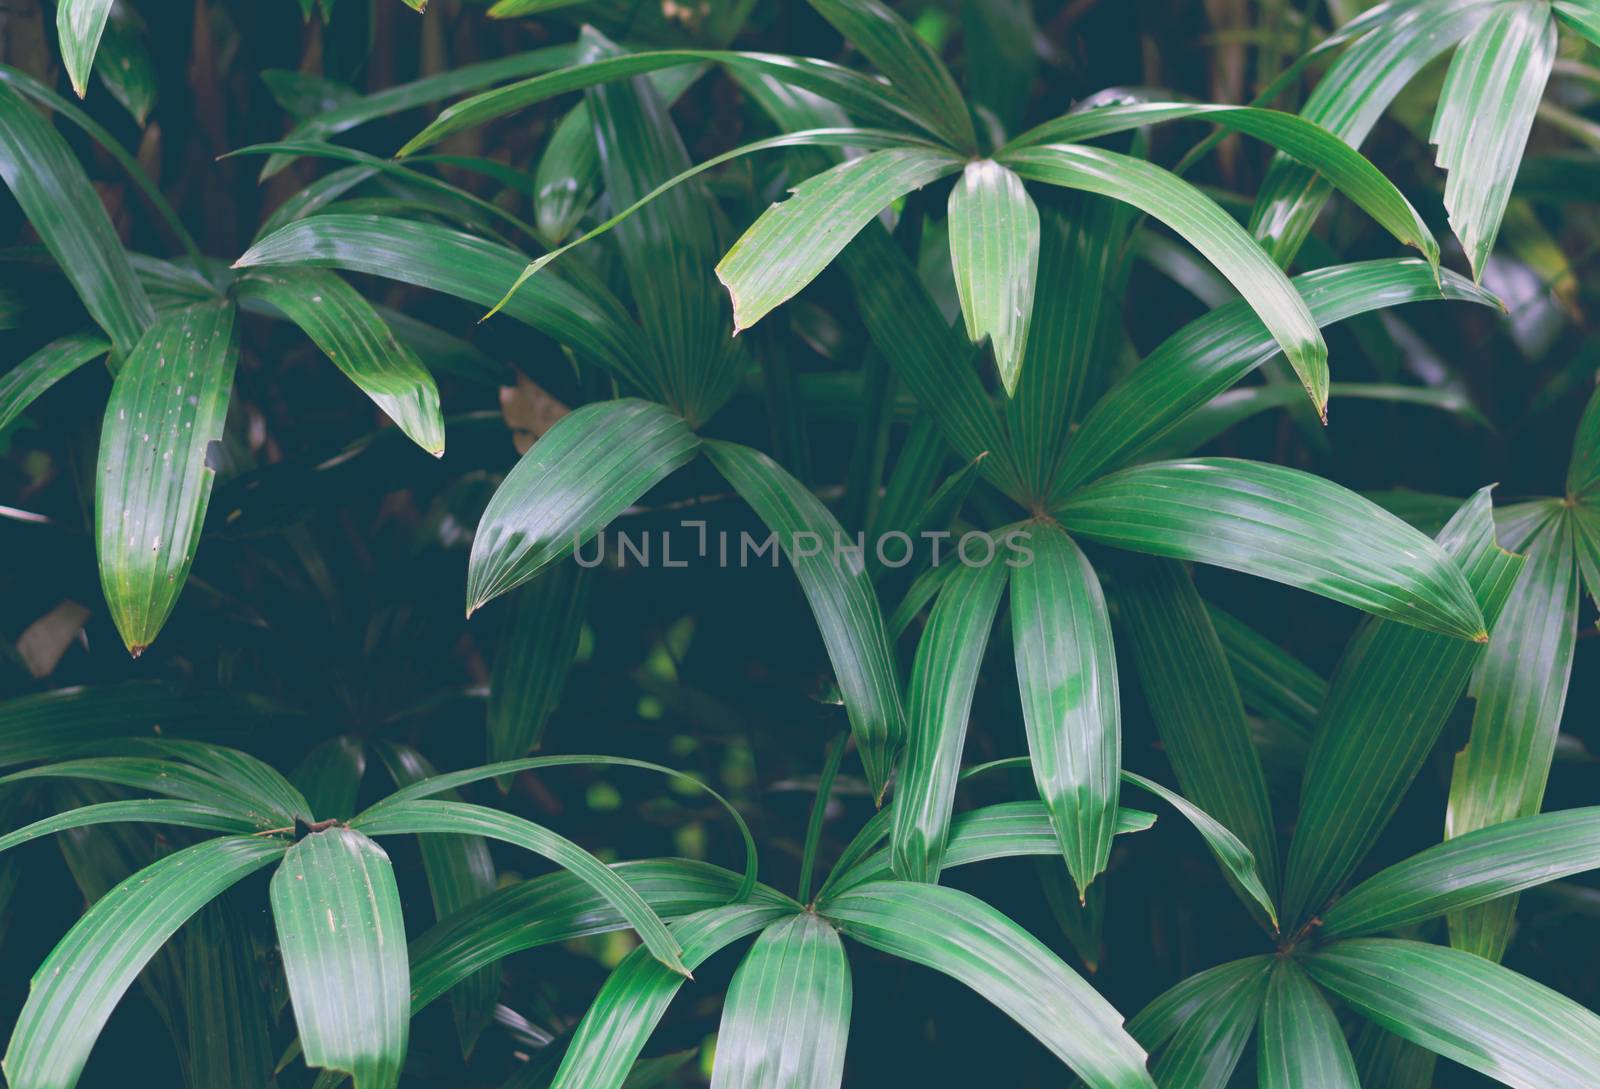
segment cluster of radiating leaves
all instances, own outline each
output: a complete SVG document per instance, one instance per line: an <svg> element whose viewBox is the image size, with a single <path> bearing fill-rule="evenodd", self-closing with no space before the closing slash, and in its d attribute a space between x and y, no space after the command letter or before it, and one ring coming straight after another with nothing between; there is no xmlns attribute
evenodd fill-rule
<svg viewBox="0 0 1600 1089"><path fill-rule="evenodd" d="M60 706L10 707L0 762L38 764L1 779L76 778L156 795L75 808L0 837L0 851L44 834L130 819L225 833L167 856L98 899L41 967L4 1059L13 1086L72 1086L113 1006L177 928L247 874L274 864L269 899L304 1060L375 1089L399 1082L412 1014L449 992L464 1053L493 1014L500 959L519 950L625 926L643 943L614 969L571 1038L553 1085L620 1087L689 973L720 949L753 936L725 1000L712 1086L839 1086L852 1007L848 941L949 974L992 1002L1096 1089L1225 1084L1254 1036L1262 1086L1356 1085L1357 1065L1329 997L1391 1034L1518 1087L1592 1084L1600 1018L1501 966L1518 891L1600 865L1593 810L1539 814L1572 661L1580 583L1600 591L1600 395L1582 420L1563 497L1507 510L1499 540L1488 489L1465 501L1434 539L1357 493L1301 470L1191 452L1247 412L1305 401L1237 383L1281 355L1319 416L1340 392L1463 410L1436 392L1331 384L1323 326L1415 301L1498 302L1476 285L1497 237L1563 25L1595 40L1600 14L1589 0L1392 0L1339 29L1316 53L1343 48L1298 115L1252 106L1100 100L1013 137L987 131L936 50L879 0L811 0L882 78L817 59L704 48L629 52L587 27L579 40L339 102L266 146L265 178L302 156L340 163L274 213L229 273L126 254L86 176L39 101L107 146L170 225L178 221L126 151L45 88L8 69L0 80L0 174L98 328L58 339L0 378L0 429L69 372L104 355L113 374L96 471L97 552L108 606L130 650L148 647L178 600L198 546L233 384L239 309L289 319L423 450L445 451L438 388L403 330L334 271L375 275L455 297L551 337L619 390L560 419L505 475L476 528L466 578L467 612L515 592L489 705L489 766L442 776L402 746L372 746L400 789L356 814L367 747L343 737L315 749L290 780L244 753L197 742L143 739L94 708L67 705L78 736L51 738ZM815 617L878 813L808 898L827 786L819 788L799 901L759 883L749 829L745 874L669 859L607 866L564 836L456 793L477 781L596 758L530 758L576 650L588 577L567 559L700 453L775 536ZM1121 806L1124 784L1155 793L1191 822L1282 957L1239 960L1185 980L1128 1022L1062 960L997 909L939 882L944 868L1006 856L1063 858L1081 899L1101 894L1114 840L1154 819ZM837 514L804 483L802 417L778 457L702 434L755 357L775 390L784 364L728 335L757 326L838 262L872 344L870 410L887 420L896 381L917 401L918 419L893 479L849 482ZM1113 370L1135 212L1170 227L1240 296L1181 328L1130 370ZM1189 562L1265 577L1369 613L1327 683L1198 596ZM1474 278L1440 269L1440 247L1410 202L1356 149L1393 99L1429 61L1454 48L1432 127L1448 215ZM425 150L456 134L581 91L554 128L536 173L534 225L430 173ZM1007 610L1027 756L1037 798L958 813L968 720L994 622ZM1206 122L1278 149L1246 226L1179 172L1093 141L1182 120ZM886 622L883 559L837 549L848 528L907 534L951 525L980 477L1028 520L976 534L992 562L938 566L919 554L915 580ZM1445 841L1342 892L1396 809L1471 682L1472 738L1454 766ZM776 133L694 165L668 107L709 66L733 79ZM1334 189L1422 256L1287 272ZM701 175L737 158L786 148L793 189L723 246L723 209ZM1307 749L1293 836L1282 853L1246 708L1281 721ZM67 74L82 96L97 54L138 49L108 0L63 0L57 8ZM883 214L910 199L912 217L942 211L960 324L947 322ZM1122 768L1120 648L1131 655L1181 796ZM392 866L375 837L418 834L439 924L407 946ZM388 161L331 142L365 122L461 95ZM418 216L336 208L341 196L379 176L423 198ZM560 872L497 890L487 839L535 851ZM1445 916L1456 950L1376 935ZM110 88L142 124L153 94L121 63ZM619 264L608 278L568 250L610 232ZM500 0L494 17L539 14L559 3ZM918 631L909 681L902 677L895 640ZM551 248L533 259L506 240L518 236ZM947 450L965 467L939 482ZM599 206L612 214L573 239Z"/></svg>

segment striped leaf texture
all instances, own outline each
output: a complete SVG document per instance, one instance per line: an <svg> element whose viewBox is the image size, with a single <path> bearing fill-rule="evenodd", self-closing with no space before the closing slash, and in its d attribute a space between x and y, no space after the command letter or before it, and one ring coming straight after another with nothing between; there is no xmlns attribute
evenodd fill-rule
<svg viewBox="0 0 1600 1089"><path fill-rule="evenodd" d="M978 343L988 338L1007 395L1016 393L1033 307L1040 246L1040 216L1019 177L991 159L969 163L951 192L949 203L950 250L956 283L969 338Z"/></svg>
<svg viewBox="0 0 1600 1089"><path fill-rule="evenodd" d="M116 377L104 414L96 475L96 526L101 584L113 618L129 650L137 657L156 638L181 593L194 559L213 484L216 457L231 395L237 351L233 336L235 310L229 302L193 306L163 317L142 337Z"/></svg>
<svg viewBox="0 0 1600 1089"><path fill-rule="evenodd" d="M239 295L260 299L284 314L307 334L323 353L420 447L435 456L442 456L446 442L435 380L413 351L400 342L369 302L338 276L325 270L300 268L294 271L260 270L239 278Z"/></svg>
<svg viewBox="0 0 1600 1089"><path fill-rule="evenodd" d="M1360 939L1339 943L1304 959L1313 979L1389 1031L1516 1089L1566 1089L1593 1084L1600 1065L1600 1018L1555 991L1471 953L1409 941L1389 939Z"/></svg>
<svg viewBox="0 0 1600 1089"><path fill-rule="evenodd" d="M1081 896L1108 862L1118 800L1121 730L1117 665L1108 609L1096 573L1076 543L1056 523L1040 521L1027 526L1031 560L1012 571L1012 634L1025 726L1036 785L1051 814L1066 862Z"/></svg>
<svg viewBox="0 0 1600 1089"><path fill-rule="evenodd" d="M1452 59L1428 140L1437 146L1437 164L1447 171L1444 201L1452 228L1465 250L1475 278L1480 278L1496 239L1532 124L1555 58L1557 35L1550 5L1542 0L1516 0L1494 6L1463 42Z"/></svg>
<svg viewBox="0 0 1600 1089"><path fill-rule="evenodd" d="M717 263L717 274L732 296L735 333L751 326L809 284L879 212L895 200L957 170L961 163L947 151L922 146L878 151L838 165L797 185L788 199L767 209Z"/></svg>
<svg viewBox="0 0 1600 1089"><path fill-rule="evenodd" d="M1455 759L1445 820L1445 836L1453 837L1502 821L1537 813L1542 804L1567 695L1578 625L1579 579L1574 547L1573 520L1558 508L1546 524L1518 548L1525 557L1524 568L1501 613L1473 684L1474 714L1468 742ZM1510 938L1517 899L1513 897L1451 918L1451 944L1499 960Z"/></svg>
<svg viewBox="0 0 1600 1089"><path fill-rule="evenodd" d="M189 918L240 879L285 855L282 840L225 836L170 854L112 888L85 912L35 973L26 1003L17 1018L2 1066L8 1082L17 1089L73 1089L102 1028L125 992L146 965Z"/></svg>
<svg viewBox="0 0 1600 1089"><path fill-rule="evenodd" d="M838 1089L842 1081L852 998L850 970L840 938L831 925L808 911L772 924L763 931L736 971L724 1004L711 1083L712 1089Z"/></svg>
<svg viewBox="0 0 1600 1089"><path fill-rule="evenodd" d="M549 565L571 555L595 538L608 524L669 474L692 460L701 442L682 419L663 406L635 398L589 404L561 418L523 456L489 501L474 538L468 573L468 613L535 577Z"/></svg>
<svg viewBox="0 0 1600 1089"><path fill-rule="evenodd" d="M873 795L881 800L895 755L905 736L905 717L895 661L877 599L859 555L839 550L839 542L850 542L839 523L821 502L766 455L734 443L708 442L704 445L708 458L776 536L777 542L795 570L827 649Z"/></svg>
<svg viewBox="0 0 1600 1089"><path fill-rule="evenodd" d="M1155 1083L1145 1068L1145 1053L1123 1028L1121 1016L1095 991L1041 943L995 909L959 890L909 882L879 882L861 885L823 904L821 913L855 941L947 974L975 990L1047 1047L1093 1089L1154 1089Z"/></svg>
<svg viewBox="0 0 1600 1089"><path fill-rule="evenodd" d="M1274 965L1266 990L1258 1036L1258 1063L1260 1089L1297 1089L1314 1086L1318 1089L1361 1089L1355 1061L1335 1013L1301 966L1292 958L1279 958Z"/></svg>
<svg viewBox="0 0 1600 1089"><path fill-rule="evenodd" d="M1296 924L1311 919L1380 835L1437 739L1484 651L1481 645L1386 621L1370 620L1359 630L1345 650L1313 731L1314 742L1306 764L1299 813L1286 871L1284 909ZM1487 488L1468 501L1439 535L1439 543L1465 576L1486 619L1493 623L1522 569L1522 558L1503 551L1496 542Z"/></svg>
<svg viewBox="0 0 1600 1089"><path fill-rule="evenodd" d="M1018 149L1007 153L999 160L1026 179L1087 191L1124 201L1168 225L1204 255L1247 300L1282 349L1309 394L1314 408L1325 416L1328 384L1327 349L1316 323L1294 286L1238 224L1208 196L1172 173L1133 156L1077 145L1055 144Z"/></svg>
<svg viewBox="0 0 1600 1089"><path fill-rule="evenodd" d="M1149 463L1112 474L1071 495L1056 512L1070 532L1099 543L1168 558L1208 563L1282 582L1402 623L1471 641L1486 642L1483 615L1465 579L1444 549L1373 503L1323 478L1279 466L1225 457Z"/></svg>
<svg viewBox="0 0 1600 1089"><path fill-rule="evenodd" d="M918 646L910 684L907 742L895 789L893 841L896 877L935 883L942 868L973 695L1007 575L1007 567L999 561L978 567L956 566L944 584Z"/></svg>
<svg viewBox="0 0 1600 1089"><path fill-rule="evenodd" d="M356 1089L391 1089L398 1084L410 1034L409 974L403 918L392 867L387 854L363 833L339 826L308 835L288 850L271 883L271 905L304 1057L309 1065L351 1074Z"/></svg>
<svg viewBox="0 0 1600 1089"><path fill-rule="evenodd" d="M150 301L135 275L103 204L65 140L10 81L0 81L0 176L91 316L122 353L130 353L156 317ZM72 7L110 6L99 0L80 0Z"/></svg>

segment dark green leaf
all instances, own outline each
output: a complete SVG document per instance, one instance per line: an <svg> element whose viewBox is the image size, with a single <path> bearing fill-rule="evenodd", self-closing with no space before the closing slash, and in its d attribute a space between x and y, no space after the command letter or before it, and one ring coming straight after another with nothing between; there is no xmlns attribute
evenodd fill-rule
<svg viewBox="0 0 1600 1089"><path fill-rule="evenodd" d="M1336 1015L1296 961L1290 958L1278 958L1274 964L1262 1010L1258 1046L1258 1065L1261 1089L1361 1089L1355 1063Z"/></svg>
<svg viewBox="0 0 1600 1089"><path fill-rule="evenodd" d="M852 998L850 969L837 932L814 913L802 913L771 924L762 933L733 976L724 1005L711 1084L712 1089L838 1089L842 1080Z"/></svg>
<svg viewBox="0 0 1600 1089"><path fill-rule="evenodd" d="M1327 695L1327 681L1257 631L1213 605L1207 604L1207 611L1246 706L1287 726L1308 738L1317 714Z"/></svg>
<svg viewBox="0 0 1600 1089"><path fill-rule="evenodd" d="M102 588L115 623L130 651L137 657L156 637L183 589L197 549L213 482L212 445L220 442L232 388L237 352L233 337L234 308L231 302L194 306L159 319L138 343L115 380L104 414L96 478L96 527Z"/></svg>
<svg viewBox="0 0 1600 1089"><path fill-rule="evenodd" d="M582 631L590 582L587 572L576 564L561 563L548 567L528 585L513 593L494 658L487 712L488 759L493 762L520 758L539 746L546 723L560 701Z"/></svg>
<svg viewBox="0 0 1600 1089"><path fill-rule="evenodd" d="M8 81L0 82L0 175L63 273L74 286L92 318L105 331L121 353L131 352L156 317L150 303L134 274L103 204L63 138ZM89 3L108 8L104 0L82 0Z"/></svg>
<svg viewBox="0 0 1600 1089"><path fill-rule="evenodd" d="M1224 825L1194 804L1160 784L1124 769L1121 773L1122 780L1155 794L1170 804L1195 827L1232 882L1260 908L1271 928L1276 932L1279 922L1273 899L1261 882L1257 860L1248 847Z"/></svg>
<svg viewBox="0 0 1600 1089"><path fill-rule="evenodd" d="M1600 1064L1600 1018L1558 993L1474 954L1404 940L1359 939L1343 942L1307 957L1304 963L1316 981L1391 1032L1517 1089L1566 1089L1591 1083Z"/></svg>
<svg viewBox="0 0 1600 1089"><path fill-rule="evenodd" d="M1242 300L1217 308L1173 334L1097 402L1067 446L1065 469L1056 494L1122 465L1169 434L1182 421L1278 354L1279 346L1247 303ZM1461 300L1499 307L1497 298L1454 273L1444 272L1438 281L1425 263L1412 259L1372 261L1324 268L1298 276L1293 281L1318 325L1325 326L1371 310L1430 300Z"/></svg>
<svg viewBox="0 0 1600 1089"><path fill-rule="evenodd" d="M1094 1089L1154 1089L1155 1083L1145 1069L1145 1053L1123 1028L1121 1015L1045 946L999 912L966 893L934 885L893 881L864 884L827 901L821 913L850 937L876 949L944 973L968 985L1029 1032Z"/></svg>
<svg viewBox="0 0 1600 1089"><path fill-rule="evenodd" d="M85 805L30 823L0 836L0 853L43 836L73 829L107 823L146 822L245 834L254 832L257 828L252 821L207 804L183 800L139 799Z"/></svg>
<svg viewBox="0 0 1600 1089"><path fill-rule="evenodd" d="M1276 890L1279 883L1277 844L1265 779L1246 724L1242 702L1219 639L1188 571L1178 562L1129 556L1114 567L1119 622L1132 652L1142 689L1167 756L1185 796L1231 830L1254 854L1264 888Z"/></svg>
<svg viewBox="0 0 1600 1089"><path fill-rule="evenodd" d="M660 919L626 883L577 844L529 820L484 807L460 802L412 799L393 800L399 795L361 814L352 823L352 827L375 836L437 833L474 835L499 840L531 851L571 871L603 894L632 925L653 955L669 968L686 974L678 946Z"/></svg>
<svg viewBox="0 0 1600 1089"><path fill-rule="evenodd" d="M1343 27L1337 37L1354 42L1317 82L1300 115L1357 148L1402 89L1428 64L1463 38L1481 21L1488 8L1477 0L1443 0L1427 3L1404 2L1381 5ZM1275 157L1252 208L1251 230L1280 265L1291 264L1332 192L1332 185L1310 168L1282 153Z"/></svg>
<svg viewBox="0 0 1600 1089"><path fill-rule="evenodd" d="M184 1012L188 1023L190 1076L194 1086L227 1086L231 1089L273 1089L273 1063L270 1031L274 1022L262 963L258 962L252 930L243 914L224 896L205 907L185 928L183 951Z"/></svg>
<svg viewBox="0 0 1600 1089"><path fill-rule="evenodd" d="M1358 885L1323 914L1321 932L1327 936L1355 936L1404 928L1440 915L1498 899L1527 888L1600 867L1600 810L1594 807L1523 816L1460 834L1391 866Z"/></svg>
<svg viewBox="0 0 1600 1089"><path fill-rule="evenodd" d="M1190 977L1156 998L1127 1024L1130 1031L1141 1044L1156 1053L1150 1069L1163 1089L1224 1089L1245 1051L1264 1001L1273 962L1269 957L1259 956L1228 963Z"/></svg>
<svg viewBox="0 0 1600 1089"><path fill-rule="evenodd" d="M686 979L652 959L644 949L636 949L613 970L578 1027L555 1078L552 1089L620 1089L646 1041ZM795 912L789 907L751 903L723 907L691 915L674 924L673 929L683 948L685 965L692 970L720 949Z"/></svg>
<svg viewBox="0 0 1600 1089"><path fill-rule="evenodd" d="M674 66L716 63L753 76L764 75L838 103L865 121L927 128L918 108L897 91L864 74L818 60L772 54L701 50L668 50L618 56L549 73L479 94L449 107L398 151L403 158L452 135L562 94Z"/></svg>
<svg viewBox="0 0 1600 1089"><path fill-rule="evenodd" d="M1034 780L1052 816L1066 863L1082 896L1108 862L1118 800L1121 735L1117 669L1109 615L1097 575L1077 544L1053 522L1039 521L1026 525L1026 542L1033 555L1012 573L1011 611L1017 673Z"/></svg>
<svg viewBox="0 0 1600 1089"><path fill-rule="evenodd" d="M663 406L635 398L590 404L562 418L532 446L498 488L484 512L474 539L468 574L468 615L495 597L529 581L544 568L580 549L663 478L692 460L701 442L682 419Z"/></svg>
<svg viewBox="0 0 1600 1089"><path fill-rule="evenodd" d="M272 911L304 1056L310 1065L351 1074L356 1089L392 1089L398 1083L409 1037L409 977L402 910L392 868L385 852L358 830L337 827L307 835L290 849L270 882Z"/></svg>
<svg viewBox="0 0 1600 1089"><path fill-rule="evenodd" d="M239 279L240 295L264 300L299 326L353 383L357 385L419 446L436 456L443 456L445 436L435 380L415 355L399 341L369 302L338 276L325 270L300 268L293 272L260 269Z"/></svg>
<svg viewBox="0 0 1600 1089"><path fill-rule="evenodd" d="M125 880L95 902L71 928L34 975L26 1003L17 1018L3 1064L8 1083L16 1089L72 1089L93 1046L114 1007L143 968L189 917L240 879L284 855L285 842L275 839L227 837L207 841L171 854Z"/></svg>
<svg viewBox="0 0 1600 1089"><path fill-rule="evenodd" d="M293 781L306 797L313 815L319 820L329 819L348 820L356 811L359 790L366 766L366 748L360 739L346 734L326 740L312 749L292 774Z"/></svg>
<svg viewBox="0 0 1600 1089"><path fill-rule="evenodd" d="M99 52L100 63L97 73L107 88L141 127L145 125L158 96L158 77L154 58L149 47L147 30L143 21L128 3L113 3L110 19L101 40Z"/></svg>
<svg viewBox="0 0 1600 1089"><path fill-rule="evenodd" d="M1483 615L1460 571L1437 544L1369 501L1325 479L1283 467L1235 459L1201 458L1141 465L1112 474L1071 495L1057 510L1068 530L1100 543L1169 558L1212 564L1279 581L1406 624L1468 640L1486 641Z"/></svg>
<svg viewBox="0 0 1600 1089"><path fill-rule="evenodd" d="M105 339L92 335L74 334L56 340L38 350L0 377L0 433L16 419L30 404L53 385L86 363L108 352L111 346Z"/></svg>
<svg viewBox="0 0 1600 1089"><path fill-rule="evenodd" d="M950 73L933 50L906 21L879 0L809 0L812 6L869 59L909 101L925 112L935 130L951 143L967 153L975 150L977 142L968 108Z"/></svg>
<svg viewBox="0 0 1600 1089"><path fill-rule="evenodd" d="M422 861L436 917L443 920L481 900L496 890L496 873L486 840L479 837L456 835L424 835L419 837ZM498 968L490 966L475 973L452 990L451 1000L458 1037L464 1057L470 1057L481 1031L490 1023L499 997L501 978ZM437 774L436 769L416 750L407 745L380 739L373 746L398 786L406 786ZM460 800L453 790L443 794L448 801Z"/></svg>
<svg viewBox="0 0 1600 1089"><path fill-rule="evenodd" d="M1292 284L1242 228L1210 198L1175 175L1131 156L1077 145L1044 145L1011 151L1000 160L1027 179L1088 191L1124 201L1164 222L1191 243L1238 289L1285 353L1305 387L1316 410L1325 415L1328 383L1327 350L1313 316Z"/></svg>
<svg viewBox="0 0 1600 1089"><path fill-rule="evenodd" d="M735 333L750 326L805 287L851 240L891 202L960 168L960 161L948 152L924 147L908 147L874 152L839 165L796 186L790 198L769 208L735 243L716 266L716 272L732 296Z"/></svg>
<svg viewBox="0 0 1600 1089"><path fill-rule="evenodd" d="M1445 822L1445 836L1453 837L1503 821L1539 812L1555 750L1573 664L1580 595L1572 519L1558 514L1521 547L1527 562L1500 614L1473 683L1474 713L1469 741L1455 759ZM1509 941L1516 899L1512 897L1450 919L1452 945L1498 961Z"/></svg>
<svg viewBox="0 0 1600 1089"><path fill-rule="evenodd" d="M1338 667L1316 725L1301 794L1301 806L1286 870L1284 909L1296 926L1312 917L1372 846L1431 750L1483 650L1480 645L1392 623L1370 620L1355 634ZM1522 568L1522 560L1496 545L1488 488L1469 500L1439 535L1439 543L1465 576L1485 617L1492 625Z"/></svg>
<svg viewBox="0 0 1600 1089"><path fill-rule="evenodd" d="M896 877L936 883L943 864L951 813L974 691L1008 570L1002 562L993 562L977 567L954 565L919 643L911 679L907 744L895 787L893 841Z"/></svg>
<svg viewBox="0 0 1600 1089"><path fill-rule="evenodd" d="M1436 270L1439 259L1438 245L1420 216L1395 186L1356 150L1313 122L1294 115L1266 109L1220 105L1153 102L1139 102L1080 109L1030 131L1008 145L1008 150L1042 144L1075 143L1151 124L1177 120L1202 120L1265 140L1308 167L1352 199L1402 243L1419 249Z"/></svg>
<svg viewBox="0 0 1600 1089"><path fill-rule="evenodd" d="M431 223L379 215L323 214L292 222L258 242L234 263L237 268L278 265L311 265L367 273L450 294L487 308L498 301L526 264L524 256L506 246ZM552 273L533 279L505 304L506 314L566 344L651 392L646 365L652 354L623 307L603 286L585 283L581 289Z"/></svg>

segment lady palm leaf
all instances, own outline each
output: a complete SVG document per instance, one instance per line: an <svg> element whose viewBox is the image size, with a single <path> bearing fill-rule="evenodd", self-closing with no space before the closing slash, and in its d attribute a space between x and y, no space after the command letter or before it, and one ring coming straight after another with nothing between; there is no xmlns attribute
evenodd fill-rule
<svg viewBox="0 0 1600 1089"><path fill-rule="evenodd" d="M8 1082L19 1089L70 1089L76 1083L91 1050L111 1012L140 971L183 923L218 895L249 874L284 856L286 846L281 840L225 836L175 852L120 884L95 903L76 923L34 976L34 985L12 1031L3 1065Z"/></svg>
<svg viewBox="0 0 1600 1089"><path fill-rule="evenodd" d="M130 265L104 207L62 136L7 80L0 85L0 175L89 312L114 343L119 354L131 352L156 316Z"/></svg>
<svg viewBox="0 0 1600 1089"><path fill-rule="evenodd" d="M813 913L801 913L768 925L736 971L724 1004L711 1083L714 1089L836 1089L842 1082L852 997L850 971L841 939L832 926Z"/></svg>
<svg viewBox="0 0 1600 1089"><path fill-rule="evenodd" d="M216 468L214 464L232 391L237 350L233 335L235 310L230 302L195 305L159 320L143 335L118 374L105 410L96 480L96 525L102 589L124 642L136 658L156 638L181 593L197 550Z"/></svg>
<svg viewBox="0 0 1600 1089"><path fill-rule="evenodd" d="M1600 1061L1600 1018L1558 993L1471 953L1395 939L1355 939L1307 956L1305 966L1314 979L1358 1011L1392 1032L1517 1089L1553 1089L1592 1082L1596 1059Z"/></svg>
<svg viewBox="0 0 1600 1089"><path fill-rule="evenodd" d="M694 458L701 443L683 420L665 408L643 400L627 399L586 406L561 419L532 447L505 480L486 509L474 540L468 578L468 615L495 597L533 579L540 571L587 545L607 524L662 479Z"/></svg>
<svg viewBox="0 0 1600 1089"><path fill-rule="evenodd" d="M1347 648L1314 729L1315 742L1307 761L1296 830L1288 858L1284 897L1285 912L1296 926L1312 918L1375 841L1427 756L1482 653L1482 646L1387 621L1369 621ZM1497 546L1487 488L1468 501L1439 535L1439 543L1464 573L1486 620L1492 625L1521 571L1523 560Z"/></svg>
<svg viewBox="0 0 1600 1089"><path fill-rule="evenodd" d="M362 833L345 827L314 832L288 849L272 880L271 895L273 915L304 1054L309 1065L351 1073L356 1089L392 1089L398 1083L409 1035L409 981L400 898L387 854Z"/></svg>

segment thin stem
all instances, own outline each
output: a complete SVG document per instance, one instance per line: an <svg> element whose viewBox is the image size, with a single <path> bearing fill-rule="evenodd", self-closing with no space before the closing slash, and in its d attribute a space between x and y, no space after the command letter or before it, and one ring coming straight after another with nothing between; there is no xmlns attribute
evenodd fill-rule
<svg viewBox="0 0 1600 1089"><path fill-rule="evenodd" d="M836 775L840 766L849 735L842 731L830 743L825 755L824 764L819 776L816 796L810 813L803 852L796 899L803 903L808 903L816 855L827 808Z"/></svg>

